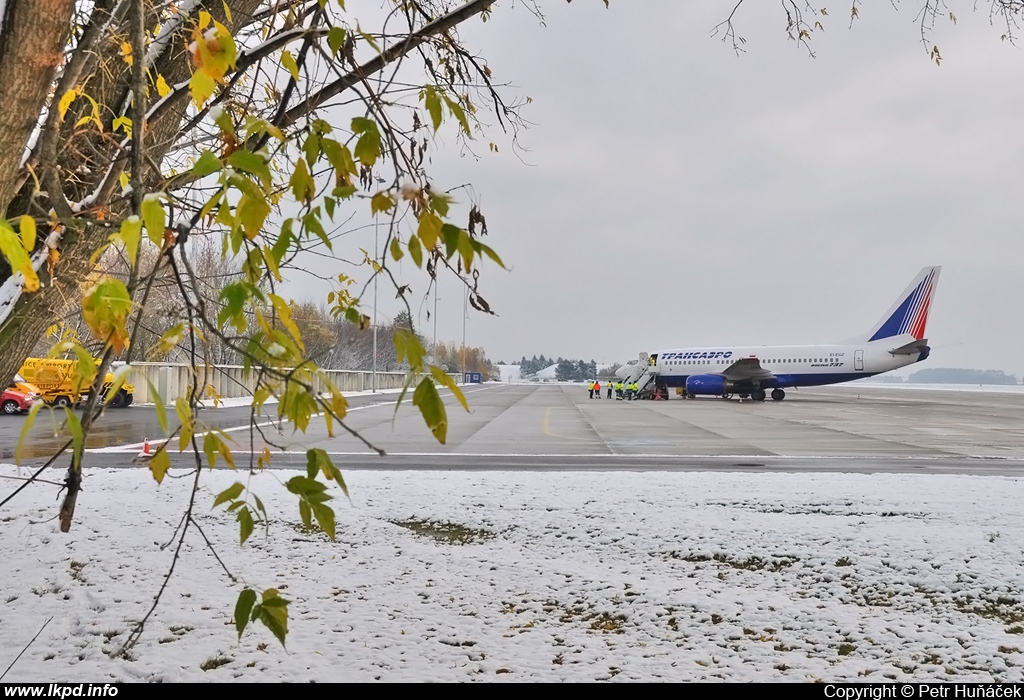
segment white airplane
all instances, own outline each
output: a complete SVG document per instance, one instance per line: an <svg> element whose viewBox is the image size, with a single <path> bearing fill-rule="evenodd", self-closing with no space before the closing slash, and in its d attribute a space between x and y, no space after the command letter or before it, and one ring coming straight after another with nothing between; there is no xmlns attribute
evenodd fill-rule
<svg viewBox="0 0 1024 700"><path fill-rule="evenodd" d="M647 382L654 382L655 392L667 399L669 387L683 387L687 397L709 395L730 398L734 394L759 401L765 400L768 390L774 401L785 399L785 388L842 383L887 372L927 359L931 351L924 334L941 267L925 267L870 332L841 344L829 345L722 347L669 349L631 362L618 370L617 377L634 382L648 376Z"/></svg>

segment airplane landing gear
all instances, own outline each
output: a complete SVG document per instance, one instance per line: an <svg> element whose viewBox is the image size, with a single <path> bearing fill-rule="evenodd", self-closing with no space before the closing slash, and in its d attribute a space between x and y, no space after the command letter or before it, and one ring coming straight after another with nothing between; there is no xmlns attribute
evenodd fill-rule
<svg viewBox="0 0 1024 700"><path fill-rule="evenodd" d="M766 394L764 390L757 389L751 393L751 398L756 401L760 402L765 400Z"/></svg>
<svg viewBox="0 0 1024 700"><path fill-rule="evenodd" d="M775 388L771 393L771 397L773 401L782 401L785 397L785 391L780 388Z"/></svg>
<svg viewBox="0 0 1024 700"><path fill-rule="evenodd" d="M721 396L722 399L729 400L733 397L731 393L723 393Z"/></svg>

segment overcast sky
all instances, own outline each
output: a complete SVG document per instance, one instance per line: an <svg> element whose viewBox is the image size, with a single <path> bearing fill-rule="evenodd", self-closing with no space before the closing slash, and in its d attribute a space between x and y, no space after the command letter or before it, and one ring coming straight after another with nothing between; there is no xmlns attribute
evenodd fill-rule
<svg viewBox="0 0 1024 700"><path fill-rule="evenodd" d="M511 360L537 353L619 362L667 347L838 342L868 330L924 265L944 266L927 330L934 351L926 366L994 368L1024 375L1018 298L1024 293L1021 176L1024 152L1023 50L999 39L1003 29L966 3L951 3L959 22L940 20L933 35L944 59L940 67L928 59L915 20L917 2L861 4L860 19L849 29L849 5L835 6L811 41L816 59L785 37L785 15L776 3L746 3L735 20L746 51L738 56L710 32L728 13L734 2L620 1L579 0L542 2L546 27L520 4L500 3L487 23L474 20L460 31L466 43L487 58L497 80L513 83L506 94L533 98L522 114L534 125L519 136L527 151L518 158L501 132L491 134L501 151L491 155L482 139L478 158L462 154L453 138L439 138L432 173L441 188L471 182L487 216L491 241L512 271L486 267L481 290L499 316L470 315L466 342L484 347L492 360ZM461 341L463 300L454 280L441 280L437 339ZM433 329L417 299L421 329L429 340ZM380 302L385 315L399 310L387 292ZM413 276L413 290L422 293L425 285Z"/></svg>

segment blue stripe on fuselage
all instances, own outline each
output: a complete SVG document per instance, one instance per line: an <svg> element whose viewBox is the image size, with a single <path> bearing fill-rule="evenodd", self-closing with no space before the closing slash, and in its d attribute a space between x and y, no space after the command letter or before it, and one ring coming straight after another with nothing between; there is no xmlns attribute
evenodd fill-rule
<svg viewBox="0 0 1024 700"><path fill-rule="evenodd" d="M804 374L780 374L760 382L760 388L764 389L806 386L817 386L842 383L873 376L878 373L862 372L846 372L842 373ZM687 377L676 375L660 375L659 379L668 387L685 387ZM713 373L700 373L704 374L715 374Z"/></svg>

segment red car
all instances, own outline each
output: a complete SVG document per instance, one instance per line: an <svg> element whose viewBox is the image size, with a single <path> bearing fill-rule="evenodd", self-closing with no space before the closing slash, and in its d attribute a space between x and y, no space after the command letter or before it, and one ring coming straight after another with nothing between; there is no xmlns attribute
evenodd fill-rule
<svg viewBox="0 0 1024 700"><path fill-rule="evenodd" d="M13 415L22 412L28 411L36 400L31 395L18 391L10 389L5 389L0 397L0 412L7 415Z"/></svg>

